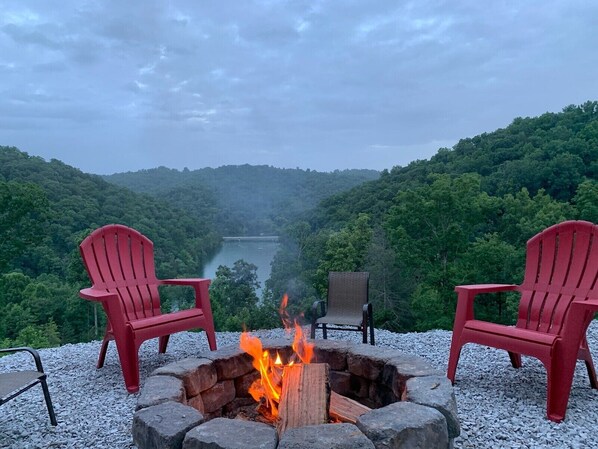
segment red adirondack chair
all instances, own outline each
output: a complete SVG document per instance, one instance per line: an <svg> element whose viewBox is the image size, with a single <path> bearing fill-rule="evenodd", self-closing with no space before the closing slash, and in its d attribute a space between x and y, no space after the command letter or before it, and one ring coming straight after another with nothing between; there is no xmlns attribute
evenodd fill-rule
<svg viewBox="0 0 598 449"><path fill-rule="evenodd" d="M518 369L521 365L521 353L541 360L547 371L547 418L556 422L562 421L565 416L577 358L585 362L592 388L598 388L595 370L586 337L586 331L598 308L598 225L583 221L568 221L550 227L533 237L527 242L524 280L521 286L498 284L459 286L454 289L459 294L448 366L447 376L453 383L462 346L471 342L508 351L512 366ZM476 320L474 316L474 300L477 294L503 291L519 291L520 299L517 323L514 327Z"/></svg>
<svg viewBox="0 0 598 449"><path fill-rule="evenodd" d="M107 325L97 364L98 369L103 366L109 341L115 340L123 374L127 390L131 393L139 391L139 370L138 349L145 340L159 337L159 353L165 353L170 334L196 328L203 328L206 333L210 349L216 350L216 341L208 289L210 283L210 279L178 279L158 280L155 273L153 246L152 241L134 229L121 225L113 224L97 229L84 239L80 246L80 252L93 287L80 290L80 296L84 299L101 302L108 319ZM195 308L162 314L158 289L158 285L183 285L195 288Z"/></svg>

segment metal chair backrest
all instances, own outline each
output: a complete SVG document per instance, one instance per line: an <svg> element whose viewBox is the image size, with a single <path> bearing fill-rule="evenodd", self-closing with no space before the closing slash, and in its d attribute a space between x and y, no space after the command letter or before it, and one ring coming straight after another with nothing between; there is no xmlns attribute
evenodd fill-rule
<svg viewBox="0 0 598 449"><path fill-rule="evenodd" d="M369 302L369 298L368 294L369 288L369 273L365 272L330 272L328 279L328 288L327 305L329 313L337 313L343 315L348 315L361 317L363 312L363 305Z"/></svg>

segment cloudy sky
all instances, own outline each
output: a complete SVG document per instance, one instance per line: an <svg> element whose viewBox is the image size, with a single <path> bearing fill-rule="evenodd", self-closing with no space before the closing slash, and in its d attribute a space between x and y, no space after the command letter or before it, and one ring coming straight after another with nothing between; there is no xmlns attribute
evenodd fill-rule
<svg viewBox="0 0 598 449"><path fill-rule="evenodd" d="M515 117L533 116L598 98L598 0L487 1L471 0L316 1L234 0L144 1L62 0L58 2L3 0L0 10L0 145L14 146L33 155L58 159L87 172L103 174L163 166L181 169L249 163L325 171L348 168L384 169L431 157L440 147L451 147L460 139L507 126Z"/></svg>

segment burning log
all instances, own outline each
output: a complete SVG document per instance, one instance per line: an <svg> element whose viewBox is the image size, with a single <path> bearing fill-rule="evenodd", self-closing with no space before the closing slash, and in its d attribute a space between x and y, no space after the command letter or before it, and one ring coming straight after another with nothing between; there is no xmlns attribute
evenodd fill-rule
<svg viewBox="0 0 598 449"><path fill-rule="evenodd" d="M329 368L327 364L310 364L314 354L314 344L307 341L299 324L295 321L295 333L292 345L293 355L284 363L278 353L274 356L264 349L261 340L244 331L241 335L240 347L253 357L253 366L260 374L260 378L254 381L248 391L258 404L257 411L265 418L266 422L276 422L279 435L283 434L287 429L311 425L324 424L329 422L329 414L335 421L355 423L358 417L371 409L347 398L332 392L332 400L329 381ZM280 314L286 329L290 327L290 318L286 311L288 298L285 293L281 305Z"/></svg>
<svg viewBox="0 0 598 449"><path fill-rule="evenodd" d="M282 390L281 401L279 405L279 417L277 429L280 436L288 429L311 425L323 424L328 423L328 412L330 400L330 391L327 364L298 364L284 367L282 379Z"/></svg>

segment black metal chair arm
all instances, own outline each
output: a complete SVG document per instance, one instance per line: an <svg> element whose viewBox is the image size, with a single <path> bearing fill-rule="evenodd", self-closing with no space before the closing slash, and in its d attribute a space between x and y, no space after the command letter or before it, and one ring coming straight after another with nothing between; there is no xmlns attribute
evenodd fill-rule
<svg viewBox="0 0 598 449"><path fill-rule="evenodd" d="M316 319L325 315L325 312L326 300L317 300L313 303L312 308L312 312L311 316L312 320L312 323L314 323ZM318 304L320 307L320 313L318 316Z"/></svg>
<svg viewBox="0 0 598 449"><path fill-rule="evenodd" d="M0 353L4 353L23 352L25 351L30 353L33 357L36 365L37 372L44 372L41 360L38 351L30 347L17 347L15 348L4 348L0 349Z"/></svg>
<svg viewBox="0 0 598 449"><path fill-rule="evenodd" d="M0 397L0 405L1 405L23 393L39 383L42 388L51 424L56 427L57 423L55 414L47 384L46 377L38 351L30 347L18 347L14 348L1 348L0 353L28 352L34 359L37 373L30 371L12 371L0 373L3 378L3 382L7 382ZM4 398L4 393L9 393Z"/></svg>

